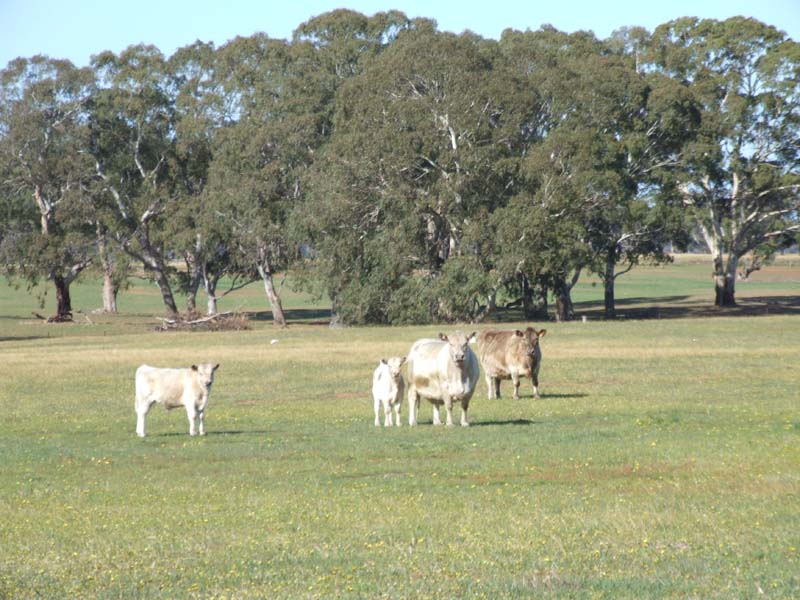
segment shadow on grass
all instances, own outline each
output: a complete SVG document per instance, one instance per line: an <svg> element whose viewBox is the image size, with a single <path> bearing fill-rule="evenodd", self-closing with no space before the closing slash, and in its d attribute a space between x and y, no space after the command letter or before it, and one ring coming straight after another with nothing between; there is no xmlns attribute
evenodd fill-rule
<svg viewBox="0 0 800 600"><path fill-rule="evenodd" d="M530 426L543 423L540 421L535 421L528 419L511 419L507 420L499 420L481 421L471 422L470 427L491 426Z"/></svg>
<svg viewBox="0 0 800 600"><path fill-rule="evenodd" d="M539 399L558 399L583 398L589 395L585 393L542 393ZM510 394L508 395L501 395L501 397L495 400L495 399L480 398L481 401L492 403L496 401L502 402L508 400L515 402L529 400L538 401L532 394L522 394L518 400L514 400Z"/></svg>
<svg viewBox="0 0 800 600"><path fill-rule="evenodd" d="M638 320L731 317L800 315L800 295L750 296L739 296L735 307L714 307L712 300L683 295L671 296L622 298L615 301L617 320L633 319ZM527 318L520 307L498 309L489 319L496 322L547 321L542 316ZM604 305L602 301L575 302L574 309L577 318L585 316L591 320L604 320Z"/></svg>
<svg viewBox="0 0 800 600"><path fill-rule="evenodd" d="M205 437L239 436L240 435L269 435L275 433L266 430L258 429L256 430L229 430L215 431L211 430L206 432L204 436L197 435L196 438L201 439ZM191 438L187 432L164 432L166 433L147 434L147 438L151 438L184 437Z"/></svg>
<svg viewBox="0 0 800 600"><path fill-rule="evenodd" d="M618 317L633 319L666 319L753 316L786 315L800 315L800 295L788 295L784 296L765 296L739 297L735 307L716 307L712 303L685 296L676 296L653 298L630 298L616 301ZM603 317L604 309L601 303L587 303L585 312L594 314L598 319ZM584 307L580 306L577 310L584 312Z"/></svg>
<svg viewBox="0 0 800 600"><path fill-rule="evenodd" d="M288 309L284 311L285 317L290 324L293 322L302 322L308 324L317 324L328 325L331 318L331 313L330 309L318 309ZM272 311L267 310L265 311L249 312L248 316L251 320L258 321L273 321Z"/></svg>

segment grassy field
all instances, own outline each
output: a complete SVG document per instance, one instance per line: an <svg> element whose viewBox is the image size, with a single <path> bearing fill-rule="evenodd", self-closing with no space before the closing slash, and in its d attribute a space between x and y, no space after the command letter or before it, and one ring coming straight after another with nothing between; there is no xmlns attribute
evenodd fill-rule
<svg viewBox="0 0 800 600"><path fill-rule="evenodd" d="M577 309L589 322L545 323L540 401L525 380L522 400L502 399L488 402L482 381L472 401L470 428L433 428L430 406L422 404L420 427L374 428L370 392L371 372L381 356L406 353L413 340L450 327L330 329L320 324L327 307L293 292L286 299L294 325L275 330L261 311L244 332L154 332L160 308L156 290L142 283L120 298L121 315L106 318L89 312L100 302L96 284L75 287L76 324L47 325L29 314L41 310L24 291L0 286L0 598L662 598L797 598L800 592L800 262L796 257L759 272L737 289L743 309L711 311L709 265L686 260L667 267L641 268L622 278L618 293L623 320L609 324L598 319L603 288L587 278L576 292ZM148 417L148 438L136 438L132 373L141 362L177 367L208 360L220 362L203 438L189 438L185 414L156 407ZM263 292L253 285L220 307L264 311Z"/></svg>

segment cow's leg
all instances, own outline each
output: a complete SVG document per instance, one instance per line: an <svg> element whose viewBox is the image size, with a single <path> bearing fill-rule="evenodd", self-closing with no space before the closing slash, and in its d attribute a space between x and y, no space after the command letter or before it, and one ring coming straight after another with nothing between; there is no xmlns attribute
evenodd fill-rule
<svg viewBox="0 0 800 600"><path fill-rule="evenodd" d="M438 426L442 424L440 414L440 409L438 404L432 404L433 410L433 420L432 418L433 425Z"/></svg>
<svg viewBox="0 0 800 600"><path fill-rule="evenodd" d="M514 388L513 399L518 400L520 399L519 393L520 381L520 376L516 373L511 373L511 376Z"/></svg>
<svg viewBox="0 0 800 600"><path fill-rule="evenodd" d="M409 415L409 426L413 426L417 424L417 413L419 406L419 396L413 386L410 385L408 393Z"/></svg>
<svg viewBox="0 0 800 600"><path fill-rule="evenodd" d="M374 424L376 427L380 426L380 417L381 401L379 397L374 397Z"/></svg>
<svg viewBox="0 0 800 600"><path fill-rule="evenodd" d="M461 415L461 425L465 427L469 425L467 415L469 400L462 400L461 403L462 410Z"/></svg>
<svg viewBox="0 0 800 600"><path fill-rule="evenodd" d="M400 416L401 409L401 405L400 401L399 401L394 404L395 421L395 425L399 427L401 426L401 414Z"/></svg>
<svg viewBox="0 0 800 600"><path fill-rule="evenodd" d="M493 399L495 390L494 383L494 379L486 373L485 378L487 389L487 399L489 400Z"/></svg>
<svg viewBox="0 0 800 600"><path fill-rule="evenodd" d="M538 373L539 372L533 372L532 375L532 381L534 396L537 400L538 399L540 398L538 386L539 386Z"/></svg>
<svg viewBox="0 0 800 600"><path fill-rule="evenodd" d="M139 437L145 437L145 418L153 403L144 398L136 397L136 403L137 423L136 432Z"/></svg>
<svg viewBox="0 0 800 600"><path fill-rule="evenodd" d="M205 435L204 426L204 413L205 413L204 409L198 411L197 416L199 432L200 437Z"/></svg>
<svg viewBox="0 0 800 600"><path fill-rule="evenodd" d="M389 399L385 399L383 401L384 422L384 426L393 426L392 419L392 409L390 404Z"/></svg>
<svg viewBox="0 0 800 600"><path fill-rule="evenodd" d="M195 422L196 412L196 408L193 403L186 406L187 415L189 422L189 436L196 436Z"/></svg>
<svg viewBox="0 0 800 600"><path fill-rule="evenodd" d="M501 381L499 377L497 377L493 379L493 384L495 392L494 396L496 400L501 397L500 386Z"/></svg>
<svg viewBox="0 0 800 600"><path fill-rule="evenodd" d="M453 426L452 411L452 399L448 396L444 397L444 402L446 413L446 425L449 427Z"/></svg>

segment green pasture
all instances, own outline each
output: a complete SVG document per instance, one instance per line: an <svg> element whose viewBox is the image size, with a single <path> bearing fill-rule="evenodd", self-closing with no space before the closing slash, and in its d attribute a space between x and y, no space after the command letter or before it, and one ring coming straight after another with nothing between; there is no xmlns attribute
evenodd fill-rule
<svg viewBox="0 0 800 600"><path fill-rule="evenodd" d="M588 276L576 293L577 309L588 322L545 323L540 401L525 380L522 401L511 401L507 382L501 400L488 401L482 380L470 405L471 428L432 427L430 405L422 404L419 427L377 428L372 425L371 374L380 357L405 353L415 339L457 326L331 329L324 325L326 305L286 289L291 326L282 330L271 325L257 284L226 299L220 310L252 310L251 329L237 332L154 332L160 310L157 289L142 282L121 296L119 316L92 315L100 299L95 281L74 288L75 324L47 325L30 312L49 313L24 291L0 285L0 598L780 598L800 597L800 260L761 270L737 289L742 309L711 311L710 265L691 262L637 269L619 280L620 322L600 321L602 288ZM190 438L185 413L154 408L148 417L148 438L136 438L132 375L138 365L181 366L212 360L220 363L206 418L206 437Z"/></svg>

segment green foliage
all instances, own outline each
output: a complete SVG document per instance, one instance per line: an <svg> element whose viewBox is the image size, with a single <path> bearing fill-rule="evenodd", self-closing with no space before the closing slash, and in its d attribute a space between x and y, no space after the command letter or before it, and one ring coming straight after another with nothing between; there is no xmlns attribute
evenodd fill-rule
<svg viewBox="0 0 800 600"><path fill-rule="evenodd" d="M438 31L435 22L390 11L368 16L344 8L309 18L287 42L260 34L232 40L220 48L198 41L166 57L152 45L96 54L91 70L40 57L13 61L3 73L0 89L0 166L4 219L0 245L5 271L34 282L47 277L61 290L93 260L120 281L128 273L126 261L107 261L124 251L140 271L157 282L167 311L178 311L172 292L177 281L191 311L201 284L212 304L223 277L242 282L262 278L277 324L283 323L280 299L271 280L276 272L295 268L302 287L321 286L341 320L350 323L399 323L482 319L501 297L522 302L529 317L554 297L558 320L572 317L571 292L587 272L602 278L607 318L615 317L614 286L636 263L665 261L664 246L671 242L683 247L698 232L713 254L718 304L733 304L736 261L749 252L766 257L796 241L798 222L798 45L776 29L740 16L722 21L683 18L661 25L652 34L641 28L623 28L604 41L587 32L568 34L547 26L537 31L506 30L498 41Z"/></svg>
<svg viewBox="0 0 800 600"><path fill-rule="evenodd" d="M89 134L83 111L93 90L93 75L89 69L77 69L68 61L53 60L39 56L28 60L21 58L11 62L0 74L0 192L10 213L0 236L0 263L6 275L24 278L31 285L44 278L54 284L59 301L55 318L62 321L71 318L69 286L91 262L94 227L97 217L86 191L92 177L92 162L83 152Z"/></svg>
<svg viewBox="0 0 800 600"><path fill-rule="evenodd" d="M662 25L655 30L650 46L649 61L651 69L669 77L684 88L683 93L697 114L693 134L684 142L673 178L681 202L701 233L703 239L714 256L716 305L735 304L735 276L738 260L748 252L755 251L765 254L788 243L800 227L797 222L800 154L796 141L800 135L800 124L794 111L786 109L796 105L800 96L798 45L776 29L752 19L736 17L723 21L683 18Z"/></svg>

